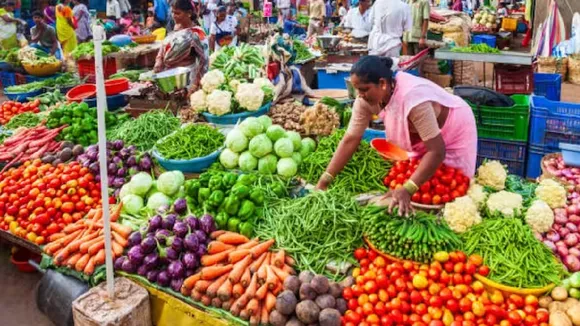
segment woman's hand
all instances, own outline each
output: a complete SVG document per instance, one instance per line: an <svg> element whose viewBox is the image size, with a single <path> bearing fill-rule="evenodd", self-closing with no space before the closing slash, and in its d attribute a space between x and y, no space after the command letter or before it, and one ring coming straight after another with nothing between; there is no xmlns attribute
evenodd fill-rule
<svg viewBox="0 0 580 326"><path fill-rule="evenodd" d="M403 187L398 188L390 191L386 194L384 198L390 198L392 199L388 207L389 214L390 212L391 214L394 207L398 207L398 215L408 217L410 213L414 211L411 205L411 196L407 190Z"/></svg>
<svg viewBox="0 0 580 326"><path fill-rule="evenodd" d="M328 187L330 184L330 182L326 179L322 177L321 177L318 182L316 186L316 189L319 190L326 191Z"/></svg>

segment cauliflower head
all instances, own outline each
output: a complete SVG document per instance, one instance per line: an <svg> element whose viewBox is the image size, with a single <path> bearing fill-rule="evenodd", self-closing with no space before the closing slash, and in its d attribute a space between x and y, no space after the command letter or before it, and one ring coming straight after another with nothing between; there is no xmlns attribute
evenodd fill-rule
<svg viewBox="0 0 580 326"><path fill-rule="evenodd" d="M443 215L444 219L452 230L457 233L462 233L467 231L471 227L480 223L481 223L482 219L478 211L476 203L468 196L457 197L455 201L445 204Z"/></svg>
<svg viewBox="0 0 580 326"><path fill-rule="evenodd" d="M240 103L240 107L244 108L249 111L255 111L259 109L262 105L264 99L265 93L258 85L254 84L243 83L243 84L238 85L236 94L235 95L235 99Z"/></svg>
<svg viewBox="0 0 580 326"><path fill-rule="evenodd" d="M234 80L229 81L228 85L234 92L238 92L237 91L238 86L241 84L241 81L236 79L232 79Z"/></svg>
<svg viewBox="0 0 580 326"><path fill-rule="evenodd" d="M226 80L226 79L223 73L219 70L215 69L208 72L202 77L201 82L200 82L203 90L207 93L211 93L222 85Z"/></svg>
<svg viewBox="0 0 580 326"><path fill-rule="evenodd" d="M501 190L505 189L505 184L507 176L507 172L503 165L498 161L489 161L480 166L477 171L477 181L480 185L489 187L495 190Z"/></svg>
<svg viewBox="0 0 580 326"><path fill-rule="evenodd" d="M231 110L231 105L232 95L229 91L215 90L210 94L206 97L207 103L208 111L212 114L220 116L230 112Z"/></svg>
<svg viewBox="0 0 580 326"><path fill-rule="evenodd" d="M203 90L199 90L190 95L190 105L192 109L196 112L202 112L207 110L207 105L206 94Z"/></svg>
<svg viewBox="0 0 580 326"><path fill-rule="evenodd" d="M537 197L549 205L549 207L553 209L558 208L563 208L566 204L567 194L566 190L562 185L555 181L551 179L545 179L540 182L538 187L536 188L535 193Z"/></svg>
<svg viewBox="0 0 580 326"><path fill-rule="evenodd" d="M479 208L480 208L484 205L488 195L484 190L483 186L480 185L474 182L472 182L472 183L469 189L468 188L467 194L477 206Z"/></svg>
<svg viewBox="0 0 580 326"><path fill-rule="evenodd" d="M266 78L261 77L259 78L254 79L253 84L254 84L261 88L264 87L270 88L273 89L274 87L274 86L270 80Z"/></svg>
<svg viewBox="0 0 580 326"><path fill-rule="evenodd" d="M526 213L525 218L526 223L531 227L533 231L540 233L546 232L550 230L554 222L554 215L553 211L547 203L541 200L535 200Z"/></svg>
<svg viewBox="0 0 580 326"><path fill-rule="evenodd" d="M499 191L499 192L491 194L488 199L486 204L491 213L499 213L506 217L510 218L520 214L523 207L523 197L518 194L505 191Z"/></svg>

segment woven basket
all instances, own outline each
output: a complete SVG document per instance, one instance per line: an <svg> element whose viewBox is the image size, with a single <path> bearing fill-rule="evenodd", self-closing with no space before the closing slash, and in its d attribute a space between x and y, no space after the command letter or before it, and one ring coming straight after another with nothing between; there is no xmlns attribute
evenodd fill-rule
<svg viewBox="0 0 580 326"><path fill-rule="evenodd" d="M544 165L544 162L549 159L556 158L561 156L561 153L552 153L545 155L542 159L540 165L542 173L541 177L539 177L543 179L548 178L554 178L559 180L560 179L548 172Z"/></svg>
<svg viewBox="0 0 580 326"><path fill-rule="evenodd" d="M157 36L155 35L145 35L143 36L136 36L131 39L136 43L141 44L147 44L154 43L156 40Z"/></svg>
<svg viewBox="0 0 580 326"><path fill-rule="evenodd" d="M562 80L565 81L567 76L569 62L568 58L543 57L539 57L537 61L537 72L542 73L560 74L562 76Z"/></svg>
<svg viewBox="0 0 580 326"><path fill-rule="evenodd" d="M569 57L568 64L568 74L569 72L568 79L569 81L574 84L580 84L580 56L576 55L573 55Z"/></svg>
<svg viewBox="0 0 580 326"><path fill-rule="evenodd" d="M452 76L450 75L445 74L445 75L441 74L425 73L425 78L433 82L443 88L449 87L451 86Z"/></svg>

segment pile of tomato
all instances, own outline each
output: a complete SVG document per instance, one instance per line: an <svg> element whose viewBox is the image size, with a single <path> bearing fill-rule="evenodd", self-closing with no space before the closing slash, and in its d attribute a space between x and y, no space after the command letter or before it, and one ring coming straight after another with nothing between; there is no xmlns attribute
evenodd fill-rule
<svg viewBox="0 0 580 326"><path fill-rule="evenodd" d="M459 170L442 164L436 171L434 175L431 179L420 186L419 190L412 196L411 201L422 204L429 205L437 205L444 204L453 200L466 194L471 180ZM411 176L415 171L420 163L420 159L409 159L411 160L399 161L391 168L389 173L383 180L384 184L391 189L395 189L403 185Z"/></svg>
<svg viewBox="0 0 580 326"><path fill-rule="evenodd" d="M531 295L524 297L513 295L506 297L499 291L487 292L481 282L475 279L476 273L484 276L489 273L489 268L482 264L482 257L475 255L468 257L463 252L440 252L436 254L432 263L422 265L408 261L400 262L389 262L373 250L359 249L354 253L361 266L354 270L355 285L343 290L343 297L347 301L348 309L343 317L343 325L347 326L362 325L371 325L452 326L493 325L508 326L513 325L548 326L548 310L538 308L538 298Z"/></svg>
<svg viewBox="0 0 580 326"><path fill-rule="evenodd" d="M0 107L0 125L3 125L9 122L11 118L17 115L28 112L36 113L40 112L39 107L41 103L39 99L37 99L26 103L22 103L13 101L5 101Z"/></svg>
<svg viewBox="0 0 580 326"><path fill-rule="evenodd" d="M60 231L68 224L79 220L91 209L100 205L101 200L100 183L96 182L93 175L88 168L83 167L77 162L55 165L43 163L39 160L25 162L17 168L8 170L0 175L0 229L7 230L16 235L39 245L46 243L49 236Z"/></svg>

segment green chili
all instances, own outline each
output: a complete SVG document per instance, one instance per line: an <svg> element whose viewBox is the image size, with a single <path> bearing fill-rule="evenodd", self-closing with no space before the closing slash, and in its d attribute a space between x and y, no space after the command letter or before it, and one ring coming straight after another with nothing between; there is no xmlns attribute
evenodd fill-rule
<svg viewBox="0 0 580 326"><path fill-rule="evenodd" d="M207 156L222 147L225 139L224 135L215 128L209 126L204 124L190 124L157 142L156 147L161 156L167 159L190 159Z"/></svg>

